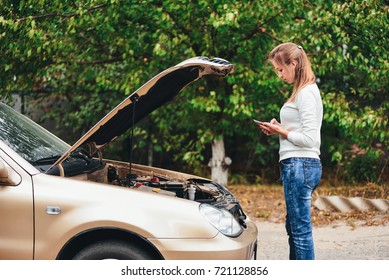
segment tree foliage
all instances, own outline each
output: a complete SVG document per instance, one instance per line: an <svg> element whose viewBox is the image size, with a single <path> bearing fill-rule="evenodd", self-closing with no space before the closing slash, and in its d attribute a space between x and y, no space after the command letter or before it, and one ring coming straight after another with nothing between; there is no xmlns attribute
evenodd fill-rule
<svg viewBox="0 0 389 280"><path fill-rule="evenodd" d="M292 41L303 46L310 57L322 91L325 110L322 145L323 161L327 170L338 170L337 177L351 180L360 178L353 162L365 163L367 170L362 179L379 180L388 157L388 45L388 6L382 1L303 1L299 0L253 1L187 0L173 1L154 0L64 1L25 0L21 1L3 1L0 12L0 75L1 95L8 96L13 92L32 92L30 101L55 99L54 105L43 107L45 119L57 119L58 129L72 132L67 140L71 143L123 99L160 71L193 56L215 56L227 59L237 65L236 73L224 79L208 78L192 85L168 105L155 112L136 128L136 150L138 159L145 162L151 148L155 151L154 163L188 171L206 172L206 165L210 157L210 144L213 139L224 136L227 154L233 159L232 171L252 181L277 178L278 138L263 136L252 123L252 118L267 120L278 116L279 109L292 89L279 81L266 60L267 53L280 42ZM111 149L111 153L123 155L122 149L127 149L124 136L121 144Z"/></svg>

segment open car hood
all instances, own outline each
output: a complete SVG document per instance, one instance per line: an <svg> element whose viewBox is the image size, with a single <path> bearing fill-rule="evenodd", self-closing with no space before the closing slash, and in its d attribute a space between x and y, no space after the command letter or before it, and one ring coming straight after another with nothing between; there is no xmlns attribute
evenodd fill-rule
<svg viewBox="0 0 389 280"><path fill-rule="evenodd" d="M65 153L45 172L47 172L56 166L60 167L61 163L67 159L71 153L81 146L87 144L91 150L99 152L101 148L126 131L149 114L169 101L188 85L206 75L225 76L231 73L235 70L235 66L224 59L218 58L210 59L206 57L194 57L167 69L154 77L125 99L95 125L84 135Z"/></svg>

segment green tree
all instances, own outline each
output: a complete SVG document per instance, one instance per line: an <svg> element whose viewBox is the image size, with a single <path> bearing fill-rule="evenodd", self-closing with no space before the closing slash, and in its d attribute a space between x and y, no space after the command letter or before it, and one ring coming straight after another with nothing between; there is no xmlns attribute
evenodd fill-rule
<svg viewBox="0 0 389 280"><path fill-rule="evenodd" d="M324 93L323 98L325 108L324 125L324 139L325 147L330 154L330 160L337 163L338 171L353 180L368 180L377 181L384 170L388 157L388 91L389 87L388 74L389 65L388 54L388 22L388 6L381 1L339 1L328 4L322 4L304 13L304 18L299 25L294 26L297 34L301 34L309 46L316 46L310 49L316 69L317 74L321 81L320 86Z"/></svg>
<svg viewBox="0 0 389 280"><path fill-rule="evenodd" d="M67 106L45 106L47 119L54 118L77 137L125 97L158 72L192 56L219 56L237 65L237 71L226 79L206 79L189 87L166 107L157 111L136 128L138 159L151 160L151 150L160 157L154 157L154 163L170 163L172 168L183 167L183 162L189 163L190 168L205 173L204 168L212 157L211 143L225 150L232 159L233 173L258 174L262 178L277 178L278 140L274 137L264 137L252 123L251 118L266 120L276 117L291 88L279 81L266 60L267 53L280 42L292 41L303 45L313 61L325 103L325 118L323 126L323 159L328 169L335 163L342 164L354 144L376 158L387 158L387 94L388 90L387 71L388 67L387 18L388 7L381 1L343 1L339 2L317 1L195 1L114 0L108 1L61 1L28 0L24 1L4 1L0 11L0 46L2 54L0 58L1 95L23 90L35 92L33 100L54 98ZM124 154L112 148L111 153Z"/></svg>

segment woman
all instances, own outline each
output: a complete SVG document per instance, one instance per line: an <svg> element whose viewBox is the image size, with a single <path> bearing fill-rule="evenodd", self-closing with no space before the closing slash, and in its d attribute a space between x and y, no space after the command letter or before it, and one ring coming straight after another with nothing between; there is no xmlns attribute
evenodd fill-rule
<svg viewBox="0 0 389 280"><path fill-rule="evenodd" d="M292 43L284 43L279 45L270 52L269 61L273 64L278 76L286 82L293 85L293 92L280 110L280 124L276 119L258 124L266 135L278 134L280 143L279 155L281 178L283 183L286 206L286 229L289 236L290 259L315 259L310 208L312 194L318 185L322 174L322 168L319 156L321 139L320 132L323 114L322 102L316 79L307 56L302 47Z"/></svg>

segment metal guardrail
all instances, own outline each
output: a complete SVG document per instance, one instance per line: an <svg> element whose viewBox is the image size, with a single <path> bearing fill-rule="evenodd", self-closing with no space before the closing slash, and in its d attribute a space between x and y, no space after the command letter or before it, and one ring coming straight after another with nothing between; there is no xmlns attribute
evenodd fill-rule
<svg viewBox="0 0 389 280"><path fill-rule="evenodd" d="M366 212L370 211L389 212L389 200L381 199L368 199L359 197L349 198L337 196L328 196L324 197L319 197L314 201L313 205L320 210L330 210L343 213L348 212L355 211Z"/></svg>

